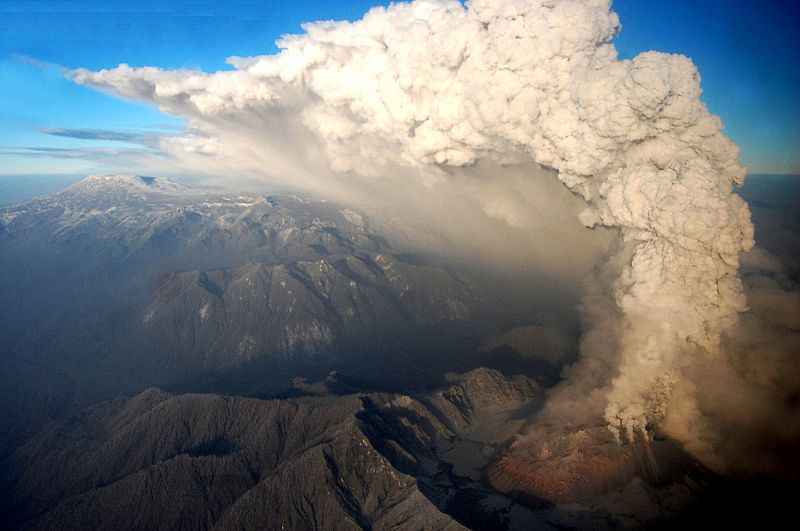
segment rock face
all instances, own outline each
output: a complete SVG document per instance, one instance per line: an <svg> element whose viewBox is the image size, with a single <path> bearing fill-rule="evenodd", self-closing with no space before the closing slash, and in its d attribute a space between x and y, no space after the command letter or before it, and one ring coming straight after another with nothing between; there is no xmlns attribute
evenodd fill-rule
<svg viewBox="0 0 800 531"><path fill-rule="evenodd" d="M406 264L388 254L365 254L273 265L254 263L223 271L195 271L169 273L158 280L154 298L145 310L141 321L143 334L150 342L149 347L172 350L211 368L225 367L261 357L287 359L325 353L341 338L389 327L462 320L469 318L470 288L459 279L441 270Z"/></svg>
<svg viewBox="0 0 800 531"><path fill-rule="evenodd" d="M457 430L467 430L474 425L477 416L490 412L498 412L516 409L532 401L543 398L543 390L535 381L528 377L519 374L508 379L498 371L486 368L478 368L466 373L449 376L454 384L443 390L431 394L428 399L432 406L443 414Z"/></svg>

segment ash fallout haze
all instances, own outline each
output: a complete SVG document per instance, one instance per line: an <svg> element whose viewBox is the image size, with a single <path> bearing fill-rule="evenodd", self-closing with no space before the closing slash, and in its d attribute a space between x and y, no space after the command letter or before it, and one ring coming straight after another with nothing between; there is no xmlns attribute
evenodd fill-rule
<svg viewBox="0 0 800 531"><path fill-rule="evenodd" d="M0 343L4 367L0 457L3 519L13 528L451 528L496 529L674 526L711 519L726 498L737 502L722 520L764 523L788 510L800 478L800 217L799 10L785 2L633 2L629 0L421 0L374 6L361 2L284 4L231 2L1 2L0 205ZM187 493L176 505L168 493L176 489Z"/></svg>

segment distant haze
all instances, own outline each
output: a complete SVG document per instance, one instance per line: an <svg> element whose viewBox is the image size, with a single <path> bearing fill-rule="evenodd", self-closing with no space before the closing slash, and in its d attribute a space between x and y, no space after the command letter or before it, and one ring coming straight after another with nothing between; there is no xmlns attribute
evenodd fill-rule
<svg viewBox="0 0 800 531"><path fill-rule="evenodd" d="M0 206L14 204L34 197L48 194L56 191L83 178L83 175L0 175Z"/></svg>

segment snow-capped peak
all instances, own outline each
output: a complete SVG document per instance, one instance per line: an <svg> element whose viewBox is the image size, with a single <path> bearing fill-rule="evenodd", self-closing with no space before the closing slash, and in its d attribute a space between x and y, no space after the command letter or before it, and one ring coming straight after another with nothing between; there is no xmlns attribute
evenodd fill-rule
<svg viewBox="0 0 800 531"><path fill-rule="evenodd" d="M73 188L100 187L128 187L143 188L153 190L168 191L177 190L180 185L166 178L135 175L129 174L100 174L88 176L73 186Z"/></svg>

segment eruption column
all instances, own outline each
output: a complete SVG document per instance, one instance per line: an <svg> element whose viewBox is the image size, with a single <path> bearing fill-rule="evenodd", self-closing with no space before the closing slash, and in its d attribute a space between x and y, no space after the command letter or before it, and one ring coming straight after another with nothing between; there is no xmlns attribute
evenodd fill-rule
<svg viewBox="0 0 800 531"><path fill-rule="evenodd" d="M732 193L732 186L742 183L745 171L738 163L738 148L722 134L722 123L700 100L700 77L690 59L651 51L621 62L611 42L621 28L608 0L474 0L467 2L422 0L373 9L357 22L318 22L304 25L305 34L283 37L277 55L228 59L234 70L211 73L120 66L106 71L73 70L72 80L126 97L154 102L166 112L189 117L192 135L164 140L164 147L182 157L200 152L223 160L253 157L252 171L307 165L323 159L345 186L360 187L366 180L389 197L401 183L395 175L421 180L427 186L436 186L462 168L487 158L502 165L537 165L556 169L563 184L588 202L580 220L587 226L602 225L619 229L619 257L627 261L613 287L614 302L620 312L617 364L610 368L602 392L607 402L605 417L615 434L631 436L666 415L670 387L696 355L714 355L723 332L746 307L738 274L738 254L752 245L752 229L746 204ZM312 180L301 183L310 189L320 184Z"/></svg>

